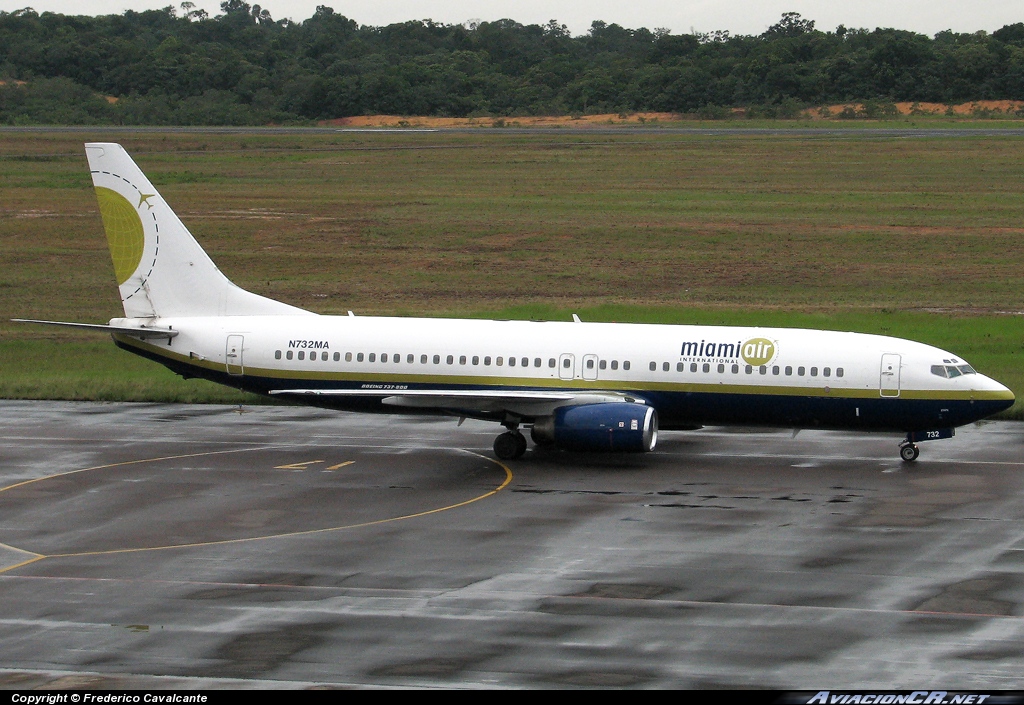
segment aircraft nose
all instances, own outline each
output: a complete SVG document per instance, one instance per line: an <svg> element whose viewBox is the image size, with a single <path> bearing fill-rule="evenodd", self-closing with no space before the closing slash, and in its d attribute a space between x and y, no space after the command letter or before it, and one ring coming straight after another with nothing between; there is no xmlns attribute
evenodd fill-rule
<svg viewBox="0 0 1024 705"><path fill-rule="evenodd" d="M1015 396L1012 390L995 380L979 374L974 389L975 402L983 405L988 415L1000 412L1013 406L1015 402Z"/></svg>

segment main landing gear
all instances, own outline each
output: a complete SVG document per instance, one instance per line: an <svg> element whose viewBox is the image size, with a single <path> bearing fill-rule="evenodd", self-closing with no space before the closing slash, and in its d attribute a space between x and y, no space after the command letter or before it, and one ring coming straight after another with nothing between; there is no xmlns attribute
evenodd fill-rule
<svg viewBox="0 0 1024 705"><path fill-rule="evenodd" d="M493 447L496 456L502 460L511 460L519 458L524 454L527 449L527 441L521 432L516 427L500 435L495 439Z"/></svg>

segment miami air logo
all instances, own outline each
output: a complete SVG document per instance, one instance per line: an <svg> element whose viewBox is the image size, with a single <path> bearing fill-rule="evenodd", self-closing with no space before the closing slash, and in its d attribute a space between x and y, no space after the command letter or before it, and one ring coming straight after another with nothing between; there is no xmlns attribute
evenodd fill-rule
<svg viewBox="0 0 1024 705"><path fill-rule="evenodd" d="M754 338L743 343L741 347L741 357L748 364L757 367L767 364L773 360L776 354L776 346L774 342L764 338Z"/></svg>
<svg viewBox="0 0 1024 705"><path fill-rule="evenodd" d="M138 268L143 255L145 239L142 222L135 206L118 193L108 188L96 187L98 201L118 284L124 284Z"/></svg>
<svg viewBox="0 0 1024 705"><path fill-rule="evenodd" d="M741 358L746 364L754 366L766 365L776 357L777 351L777 346L775 342L766 338L754 338L743 342L722 342L714 340L689 341L682 344L680 355L685 359L714 360L724 362L734 362Z"/></svg>

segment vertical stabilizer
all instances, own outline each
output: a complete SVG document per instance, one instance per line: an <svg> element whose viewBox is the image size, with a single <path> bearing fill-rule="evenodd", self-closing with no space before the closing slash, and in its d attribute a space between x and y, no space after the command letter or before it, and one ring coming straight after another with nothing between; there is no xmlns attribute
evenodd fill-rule
<svg viewBox="0 0 1024 705"><path fill-rule="evenodd" d="M121 146L113 143L87 143L85 147L126 316L132 318L195 316L278 315L312 314L307 311L248 292L236 286L224 276Z"/></svg>

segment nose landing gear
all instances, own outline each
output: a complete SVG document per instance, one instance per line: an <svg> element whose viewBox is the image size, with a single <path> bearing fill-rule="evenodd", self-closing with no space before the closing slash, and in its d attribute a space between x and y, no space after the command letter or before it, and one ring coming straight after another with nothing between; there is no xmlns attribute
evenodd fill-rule
<svg viewBox="0 0 1024 705"><path fill-rule="evenodd" d="M923 441L945 439L952 438L955 434L954 428L943 428L941 429L936 429L908 432L906 438L900 445L900 456L904 462L913 462L919 457L919 450L916 443Z"/></svg>
<svg viewBox="0 0 1024 705"><path fill-rule="evenodd" d="M913 462L919 457L919 448L913 443L905 441L900 447L900 456L904 462Z"/></svg>

